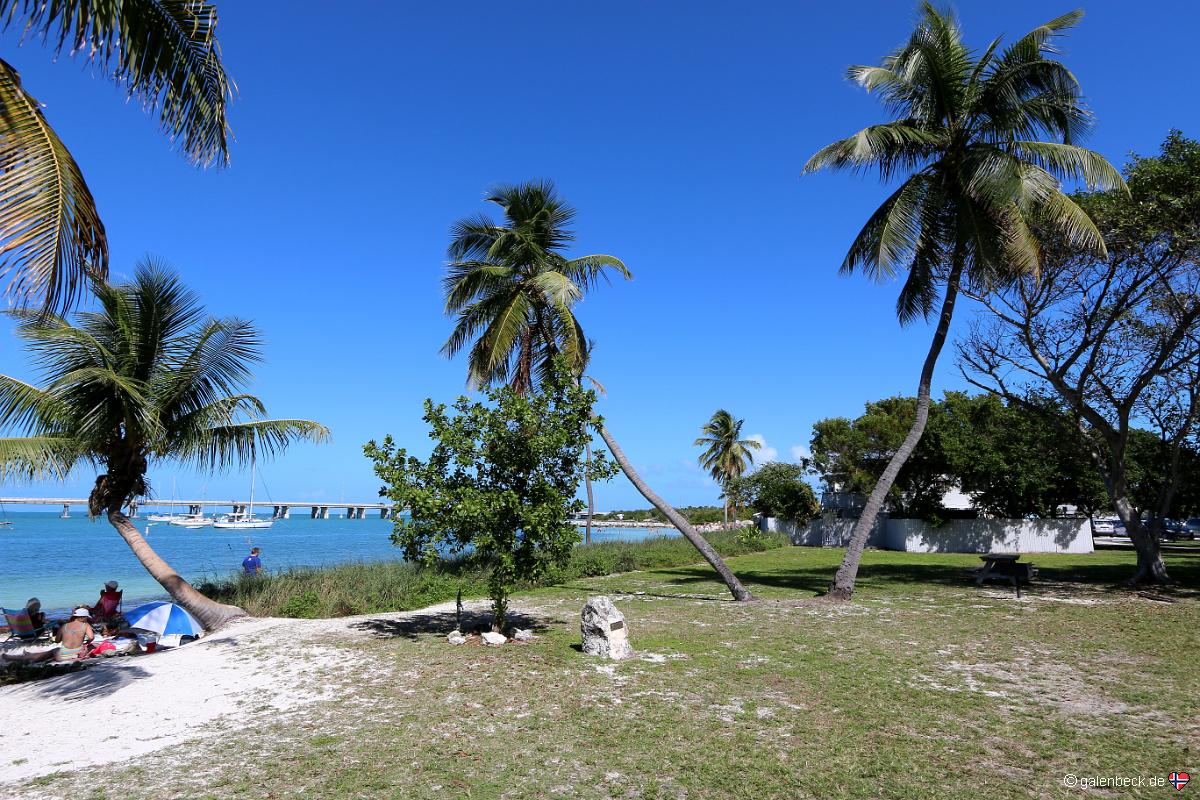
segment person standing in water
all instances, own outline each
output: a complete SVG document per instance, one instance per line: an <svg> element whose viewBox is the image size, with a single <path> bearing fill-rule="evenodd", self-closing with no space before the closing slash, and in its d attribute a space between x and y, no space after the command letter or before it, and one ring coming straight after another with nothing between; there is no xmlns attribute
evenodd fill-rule
<svg viewBox="0 0 1200 800"><path fill-rule="evenodd" d="M256 575L261 574L263 570L261 560L259 556L260 552L260 548L256 547L252 547L250 551L250 555L243 560L242 567L245 574L250 575Z"/></svg>

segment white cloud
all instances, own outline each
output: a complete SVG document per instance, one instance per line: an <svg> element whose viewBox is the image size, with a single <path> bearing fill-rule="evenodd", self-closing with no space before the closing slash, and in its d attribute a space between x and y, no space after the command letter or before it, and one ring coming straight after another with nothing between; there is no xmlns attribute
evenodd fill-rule
<svg viewBox="0 0 1200 800"><path fill-rule="evenodd" d="M760 464L777 460L778 454L778 450L768 445L763 434L753 434L746 438L760 444L759 450L753 452L755 463Z"/></svg>
<svg viewBox="0 0 1200 800"><path fill-rule="evenodd" d="M790 453L792 458L796 463L800 463L805 459L811 458L811 451L806 445L795 445L790 448Z"/></svg>

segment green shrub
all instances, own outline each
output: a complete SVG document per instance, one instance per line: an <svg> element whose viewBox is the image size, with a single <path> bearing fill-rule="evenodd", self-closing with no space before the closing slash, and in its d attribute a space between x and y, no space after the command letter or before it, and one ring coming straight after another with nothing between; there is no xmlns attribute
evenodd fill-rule
<svg viewBox="0 0 1200 800"><path fill-rule="evenodd" d="M302 618L317 618L320 607L320 600L315 590L307 590L290 597L279 607L279 616Z"/></svg>

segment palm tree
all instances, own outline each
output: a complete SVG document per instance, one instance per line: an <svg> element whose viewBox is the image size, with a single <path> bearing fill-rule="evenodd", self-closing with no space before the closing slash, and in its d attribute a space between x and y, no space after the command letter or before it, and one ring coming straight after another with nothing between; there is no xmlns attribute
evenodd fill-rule
<svg viewBox="0 0 1200 800"><path fill-rule="evenodd" d="M448 254L451 260L443 282L447 314L457 314L456 326L441 351L451 358L470 343L467 382L475 387L507 382L518 391L529 391L550 368L553 357L562 354L573 367L582 363L586 342L571 308L585 293L613 271L628 280L633 277L623 263L613 256L598 254L569 259L561 252L575 237L569 226L577 212L560 199L551 181L534 181L512 186L499 186L485 199L502 207L506 221L500 226L484 215L459 221L453 228Z"/></svg>
<svg viewBox="0 0 1200 800"><path fill-rule="evenodd" d="M215 32L217 17L214 5L200 0L113 0L109 2L0 0L3 23L50 43L56 53L78 54L108 75L147 111L158 114L163 132L190 162L200 165L227 161L229 133L225 110L232 86L222 64ZM69 308L91 278L107 274L108 249L104 226L79 166L46 119L37 100L26 91L15 68L0 59L0 241L0 274L8 274L7 294L22 308L41 304L48 310Z"/></svg>
<svg viewBox="0 0 1200 800"><path fill-rule="evenodd" d="M485 217L462 220L453 227L449 255L452 260L443 283L446 296L446 312L459 315L454 330L441 352L451 358L469 344L468 384L476 387L505 382L524 392L549 374L555 356L563 356L583 381L591 347L574 312L574 303L612 269L628 279L633 277L621 261L606 254L567 259L560 251L575 238L568 226L576 213L558 197L551 181L541 181L497 188L488 199L504 208L506 225L500 226ZM753 599L703 537L642 481L597 417L597 428L628 478L650 502L662 511L719 573L737 600ZM589 511L593 510L589 479Z"/></svg>
<svg viewBox="0 0 1200 800"><path fill-rule="evenodd" d="M153 263L138 264L132 282L122 285L94 284L99 311L78 314L74 324L56 315L17 311L19 336L26 341L45 382L41 387L0 375L0 426L21 430L26 436L0 440L0 465L25 464L21 472L62 474L81 462L102 470L89 496L89 516L105 515L142 564L172 597L212 630L244 611L206 599L157 555L121 510L133 499L151 493L145 476L152 461L173 460L207 472L281 451L296 440L323 441L329 432L315 421L266 418L262 402L241 390L251 377L250 364L261 360L259 334L249 321L207 318L196 294L186 289L175 275Z"/></svg>
<svg viewBox="0 0 1200 800"><path fill-rule="evenodd" d="M902 324L930 316L940 291L943 297L933 339L920 375L916 420L869 496L827 596L847 600L852 593L862 551L891 485L920 439L928 417L932 374L951 321L958 292L963 282L981 292L1039 270L1039 230L1059 234L1081 250L1104 254L1103 238L1086 213L1062 192L1061 179L1083 180L1089 187L1124 187L1120 174L1099 154L1073 145L1091 122L1074 75L1053 56L1055 39L1079 20L1082 12L1071 12L1045 23L1002 50L997 38L980 55L964 46L956 19L925 2L910 40L876 66L850 66L847 77L879 96L896 119L864 129L815 153L804 170L874 168L885 181L907 172L907 177L872 215L853 242L841 268L845 274L860 269L879 281L907 269L896 312Z"/></svg>
<svg viewBox="0 0 1200 800"><path fill-rule="evenodd" d="M701 466L708 470L714 481L723 488L725 524L729 524L733 499L731 489L732 484L745 473L748 466L753 463L753 450L761 449L761 445L758 441L740 438L744 420L736 419L726 410L718 409L701 429L704 436L697 438L693 444L706 448L699 458Z"/></svg>

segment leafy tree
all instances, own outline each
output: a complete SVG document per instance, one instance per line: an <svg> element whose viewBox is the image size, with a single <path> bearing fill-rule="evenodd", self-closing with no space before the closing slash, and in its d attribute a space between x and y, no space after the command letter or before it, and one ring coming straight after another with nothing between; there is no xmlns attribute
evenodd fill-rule
<svg viewBox="0 0 1200 800"><path fill-rule="evenodd" d="M1063 64L1053 59L1055 38L1080 19L1079 11L1049 21L1002 50L999 38L978 55L964 44L955 18L926 2L921 6L919 22L908 42L875 66L851 66L848 77L880 98L895 118L822 148L806 164L805 173L821 169L876 169L884 182L900 176L901 184L873 214L856 237L841 267L844 273L861 268L878 281L908 271L896 305L901 324L930 316L941 290L942 300L932 341L918 383L916 413L908 433L870 493L828 594L832 599L850 598L866 540L899 472L915 450L928 420L932 374L947 334L960 288L965 285L983 290L1038 271L1040 244L1032 220L1062 234L1075 247L1103 254L1104 242L1087 215L1061 191L1060 178L1081 179L1091 185L1121 187L1121 176L1099 155L1071 144L1085 131L1089 120L1076 79Z"/></svg>
<svg viewBox="0 0 1200 800"><path fill-rule="evenodd" d="M1030 514L1053 518L1060 506L1070 504L1092 511L1104 505L1104 486L1093 464L1079 455L1086 449L1074 419L1048 400L1031 397L1021 403L1006 403L994 396L947 392L942 401L931 404L927 429L913 455L900 470L888 498L893 516L936 520L945 516L942 501L946 493L956 488L971 495L974 506L984 514L1018 519ZM856 419L835 418L817 421L811 445L813 466L829 490L858 493L873 485L904 437L915 413L916 398L890 398L867 404L865 413Z"/></svg>
<svg viewBox="0 0 1200 800"><path fill-rule="evenodd" d="M906 438L917 412L917 398L894 397L868 403L863 414L856 419L832 418L815 422L810 444L812 465L829 491L865 494L876 485ZM944 458L934 440L928 436L923 438L897 474L889 489L887 503L894 515L900 517L934 518L942 510L942 497L954 486ZM933 404L930 410L931 429L938 412L938 404Z"/></svg>
<svg viewBox="0 0 1200 800"><path fill-rule="evenodd" d="M1148 519L1185 519L1200 514L1200 454L1192 443L1176 448L1170 440L1153 431L1133 428L1130 433L1127 455L1127 480L1131 502L1140 517ZM1172 464L1178 458L1179 464Z"/></svg>
<svg viewBox="0 0 1200 800"><path fill-rule="evenodd" d="M323 441L329 432L318 423L295 419L267 419L262 401L241 391L251 377L250 365L260 360L261 337L251 323L236 318L208 318L196 294L186 289L176 276L151 262L138 264L132 282L120 285L94 284L99 310L78 314L75 325L60 316L14 311L22 323L18 329L43 374L43 387L0 375L0 426L21 430L25 436L0 439L0 462L11 473L64 475L77 464L91 464L102 470L89 496L89 516L104 514L153 577L209 630L245 612L205 598L158 556L121 510L133 499L151 493L145 475L151 462L172 460L207 472L279 452L296 440Z"/></svg>
<svg viewBox="0 0 1200 800"><path fill-rule="evenodd" d="M1078 195L1076 199L1091 214L1109 242L1106 258L1083 255L1068 243L1049 237L1041 273L989 294L974 294L989 312L958 347L965 377L977 386L1019 403L1031 393L1055 396L1078 423L1087 452L1103 476L1112 506L1124 523L1139 556L1132 582L1166 583L1170 580L1158 546L1158 523L1174 501L1187 451L1194 450L1200 409L1200 219L1196 212L1200 189L1200 143L1172 131L1157 157L1135 157L1126 168L1130 192L1102 192ZM1137 496L1131 470L1138 428L1150 429L1166 449L1153 496ZM1148 527L1141 524L1141 510L1150 511Z"/></svg>
<svg viewBox="0 0 1200 800"><path fill-rule="evenodd" d="M603 253L568 259L561 251L576 238L569 226L577 213L559 197L550 180L496 188L487 199L503 208L506 223L499 225L484 215L456 222L448 252L451 260L444 281L447 314L457 314L456 326L441 351L450 358L469 345L468 384L479 387L507 382L518 391L529 391L535 386L535 375L548 376L554 357L561 354L573 368L582 369L588 344L573 313L573 304L612 271L629 280L632 275L619 259Z"/></svg>
<svg viewBox="0 0 1200 800"><path fill-rule="evenodd" d="M232 85L221 62L216 35L216 6L201 0L113 0L109 2L0 0L4 26L18 28L32 38L42 38L58 55L65 51L96 65L146 110L157 114L163 131L190 162L201 165L227 161L229 135L225 109ZM7 294L23 307L41 303L49 310L68 309L92 276L102 277L107 274L108 248L104 226L81 170L44 115L37 100L26 91L15 68L0 59L0 167L5 175L0 201L0 271L9 276Z"/></svg>
<svg viewBox="0 0 1200 800"><path fill-rule="evenodd" d="M820 513L820 506L810 485L804 479L807 470L802 465L779 462L767 462L749 474L736 480L731 488L757 512L766 517L775 517L793 520L803 525Z"/></svg>
<svg viewBox="0 0 1200 800"><path fill-rule="evenodd" d="M736 499L731 490L732 484L743 475L748 466L753 463L753 450L759 450L761 445L758 441L740 438L744 420L736 419L726 410L720 408L702 428L703 436L696 439L694 444L705 448L699 459L701 466L708 470L712 478L721 486L725 502L725 524L729 524L731 512L736 514L737 506Z"/></svg>
<svg viewBox="0 0 1200 800"><path fill-rule="evenodd" d="M397 514L393 538L410 561L436 561L440 556L472 549L491 565L489 588L493 606L493 631L504 630L509 597L517 582L539 579L552 568L564 566L580 534L568 517L584 507L574 496L585 470L605 479L615 474L615 468L602 451L593 454L590 465L584 461L595 394L580 387L570 371L564 370L549 377L538 392L527 392L508 386L487 390L487 403L458 398L450 415L445 406L425 402L425 416L435 448L424 462L396 446L389 435L379 444L372 440L364 449L384 485L381 491L398 509L410 509L409 521Z"/></svg>
<svg viewBox="0 0 1200 800"><path fill-rule="evenodd" d="M1062 505L1074 505L1090 513L1104 505L1106 497L1103 483L1094 465L1083 455L1087 449L1074 419L1051 401L1030 396L1025 403L1006 403L991 394L969 396L960 392L948 392L930 422L930 440L935 441L948 472L961 489L972 496L974 507L989 515L1017 519L1033 513L1045 518L1056 517Z"/></svg>

